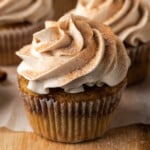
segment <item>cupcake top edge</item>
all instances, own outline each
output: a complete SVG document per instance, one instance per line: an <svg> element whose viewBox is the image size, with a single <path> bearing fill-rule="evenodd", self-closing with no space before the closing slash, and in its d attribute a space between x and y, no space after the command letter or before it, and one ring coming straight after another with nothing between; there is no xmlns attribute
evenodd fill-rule
<svg viewBox="0 0 150 150"><path fill-rule="evenodd" d="M78 2L76 8L70 12L68 13L72 13L72 14L84 16L94 20L98 20L111 27L114 32L118 35L121 40L131 46L137 46L141 43L145 43L150 42L150 35L148 31L150 30L150 1L148 0L90 0L92 1L86 0L78 0Z"/></svg>
<svg viewBox="0 0 150 150"><path fill-rule="evenodd" d="M3 26L12 24L25 23L23 22L31 23L35 23L46 19L47 18L51 18L53 14L52 5L52 0L17 0L19 1L13 0L1 0L0 3L0 25Z"/></svg>
<svg viewBox="0 0 150 150"><path fill-rule="evenodd" d="M130 63L130 61L126 51L122 43L112 32L109 27L106 26L94 21L92 21L86 18L72 15L65 15L56 22L47 21L44 29L34 34L32 44L24 47L16 53L22 60L21 64L19 65L17 70L19 75L23 76L25 78L29 81L28 85L28 89L40 94L48 94L50 88L63 88L65 92L72 93L78 93L84 91L84 85L91 86L98 85L96 86L101 86L106 83L109 86L114 86L120 83L126 76Z"/></svg>

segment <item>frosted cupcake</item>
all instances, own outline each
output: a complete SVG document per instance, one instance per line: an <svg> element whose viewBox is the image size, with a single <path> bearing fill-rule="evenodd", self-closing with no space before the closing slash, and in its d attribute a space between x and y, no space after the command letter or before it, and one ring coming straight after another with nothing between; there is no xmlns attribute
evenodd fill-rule
<svg viewBox="0 0 150 150"><path fill-rule="evenodd" d="M11 65L16 64L20 61L19 60L15 55L15 51L19 49L25 44L29 44L32 40L32 34L37 31L44 27L44 20L52 17L52 1L50 0L19 0L21 1L13 0L1 0L0 3L0 65Z"/></svg>
<svg viewBox="0 0 150 150"><path fill-rule="evenodd" d="M94 20L98 20L110 26L112 29L119 37L124 43L128 53L131 59L131 66L129 70L128 76L128 80L129 84L134 83L143 79L146 77L148 70L148 58L150 54L150 33L149 35L150 27L150 1L148 0L117 0L119 1L113 0L90 0L92 1L84 0L79 0L77 5L76 7L71 13L84 16Z"/></svg>
<svg viewBox="0 0 150 150"><path fill-rule="evenodd" d="M16 54L23 60L17 70L19 83L22 99L24 100L25 108L28 118L35 132L36 133L50 140L71 143L81 142L94 139L102 136L109 128L116 109L119 103L121 94L126 84L126 76L130 62L125 49L122 43L112 32L108 27L96 22L77 16L66 16L61 18L58 22L46 22L46 28L34 34L32 44L24 47Z"/></svg>

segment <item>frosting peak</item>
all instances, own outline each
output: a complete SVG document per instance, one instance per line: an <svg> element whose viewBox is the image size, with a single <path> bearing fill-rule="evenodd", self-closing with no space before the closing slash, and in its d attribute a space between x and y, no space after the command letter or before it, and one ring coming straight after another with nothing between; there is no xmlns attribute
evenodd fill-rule
<svg viewBox="0 0 150 150"><path fill-rule="evenodd" d="M57 22L52 22L50 21L46 22L46 28L34 34L32 44L23 48L16 54L23 59L22 63L18 66L18 73L24 77L29 81L28 88L35 92L42 94L47 94L50 88L63 88L67 92L72 93L76 93L84 91L83 85L93 86L94 85L100 86L105 83L110 86L114 86L120 83L126 76L127 72L130 62L124 47L118 38L113 34L109 28L96 22L94 22L82 17L69 15L66 15Z"/></svg>
<svg viewBox="0 0 150 150"><path fill-rule="evenodd" d="M26 22L33 23L39 21L43 19L49 15L50 18L52 14L52 0L18 0L1 0L0 3L0 25L6 24L10 24L17 23Z"/></svg>
<svg viewBox="0 0 150 150"><path fill-rule="evenodd" d="M142 43L149 42L150 40L150 34L146 31L150 31L150 1L148 0L89 0L79 0L77 6L71 13L91 18L91 19L98 20L111 27L114 32L119 36L122 41L130 45L135 46L142 42Z"/></svg>

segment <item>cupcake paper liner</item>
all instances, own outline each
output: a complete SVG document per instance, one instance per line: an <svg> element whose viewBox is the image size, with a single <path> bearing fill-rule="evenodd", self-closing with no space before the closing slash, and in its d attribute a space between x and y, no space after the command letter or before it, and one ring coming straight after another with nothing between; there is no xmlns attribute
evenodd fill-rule
<svg viewBox="0 0 150 150"><path fill-rule="evenodd" d="M15 65L19 63L20 61L20 59L15 55L15 51L19 50L21 47L27 44L28 44L32 41L32 37L33 33L43 28L44 27L44 23L42 20L41 22L31 25L23 25L10 28L5 28L0 30L0 65Z"/></svg>
<svg viewBox="0 0 150 150"><path fill-rule="evenodd" d="M146 78L146 77L148 73L149 60L150 54L150 43L146 43L146 44L141 45L138 47L127 47L127 51L129 56L131 60L131 65L129 69L127 77L128 79L128 85L130 85L138 82Z"/></svg>
<svg viewBox="0 0 150 150"><path fill-rule="evenodd" d="M121 94L124 87L122 87L118 93L100 98L96 100L88 101L84 100L79 102L59 102L57 101L53 98L46 98L48 97L39 98L36 96L30 96L22 91L21 95L24 101L25 107L26 112L30 123L35 132L43 137L53 141L56 141L70 143L74 143L81 142L94 139L100 137L107 131L110 126L112 120L116 109L119 103Z"/></svg>

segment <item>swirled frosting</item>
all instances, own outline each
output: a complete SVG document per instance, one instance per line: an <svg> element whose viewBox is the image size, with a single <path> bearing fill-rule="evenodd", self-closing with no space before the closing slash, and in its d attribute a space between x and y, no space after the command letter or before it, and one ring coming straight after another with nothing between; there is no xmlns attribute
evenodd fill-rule
<svg viewBox="0 0 150 150"><path fill-rule="evenodd" d="M39 21L43 19L49 15L50 18L52 14L52 0L18 0L0 0L0 25L9 24L25 22L33 23Z"/></svg>
<svg viewBox="0 0 150 150"><path fill-rule="evenodd" d="M150 33L149 35L150 27L150 0L79 0L77 5L76 8L70 13L83 16L88 17L91 19L98 20L111 27L113 31L117 34L122 41L132 46L136 46L140 43L145 43L150 41Z"/></svg>
<svg viewBox="0 0 150 150"><path fill-rule="evenodd" d="M76 93L84 91L83 85L94 86L94 85L101 86L105 83L110 86L114 86L120 83L126 76L130 62L125 49L121 41L113 34L109 28L103 25L85 18L77 16L72 16L68 15L63 17L57 22L50 22L50 21L46 23L46 28L38 32L33 35L33 40L32 44L27 46L23 48L19 51L17 53L18 56L23 59L22 63L18 66L18 74L29 80L28 88L36 93L45 94L49 93L49 88L63 88L66 92L71 93Z"/></svg>

